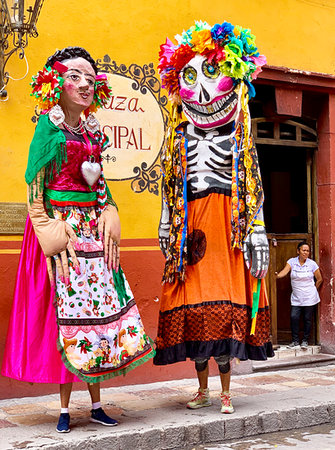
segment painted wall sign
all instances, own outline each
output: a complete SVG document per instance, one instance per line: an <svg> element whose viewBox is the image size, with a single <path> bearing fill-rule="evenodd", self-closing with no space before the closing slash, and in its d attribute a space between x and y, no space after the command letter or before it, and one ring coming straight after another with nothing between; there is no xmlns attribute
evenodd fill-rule
<svg viewBox="0 0 335 450"><path fill-rule="evenodd" d="M0 234L11 235L22 234L24 230L27 216L27 205L24 203L10 203L0 202Z"/></svg>
<svg viewBox="0 0 335 450"><path fill-rule="evenodd" d="M106 73L113 90L113 97L105 109L99 110L96 114L104 132L108 135L111 145L103 154L104 164L104 171L106 179L115 181L124 180L131 180L131 187L134 192L140 193L147 189L158 196L159 190L158 180L161 176L159 161L159 156L164 140L164 131L167 124L168 112L166 108L167 98L160 93L160 81L156 78L152 63L142 67L136 64L132 64L128 67L122 64L118 66L107 54L102 60L98 60L97 65L100 71Z"/></svg>

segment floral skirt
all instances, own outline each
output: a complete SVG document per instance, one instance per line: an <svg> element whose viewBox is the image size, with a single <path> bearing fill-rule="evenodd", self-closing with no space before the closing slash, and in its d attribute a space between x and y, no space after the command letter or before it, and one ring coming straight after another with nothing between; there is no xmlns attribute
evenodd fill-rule
<svg viewBox="0 0 335 450"><path fill-rule="evenodd" d="M22 249L2 370L2 374L9 377L30 382L65 383L79 380L94 383L124 374L153 357L155 353L151 340L145 333L138 309L128 283L121 268L117 272L108 269L104 259L103 245L97 231L99 218L95 193L65 192L46 190L46 202L48 213L57 219L64 220L71 225L79 240L75 245L75 250L80 266L80 275L76 273L69 257L70 283L66 286L55 269L56 291L52 292L46 270L45 258L42 252L28 218Z"/></svg>
<svg viewBox="0 0 335 450"><path fill-rule="evenodd" d="M66 221L74 230L78 239L74 246L80 267L80 274L76 274L72 261L69 257L70 282L67 286L60 278L56 270L56 300L59 335L58 343L66 366L82 380L90 382L98 382L127 372L152 357L154 353L150 339L146 335L133 295L121 267L117 271L108 269L104 259L103 243L98 232L98 208L94 193L71 192L71 201L67 192L46 190L47 201L51 207L54 218Z"/></svg>

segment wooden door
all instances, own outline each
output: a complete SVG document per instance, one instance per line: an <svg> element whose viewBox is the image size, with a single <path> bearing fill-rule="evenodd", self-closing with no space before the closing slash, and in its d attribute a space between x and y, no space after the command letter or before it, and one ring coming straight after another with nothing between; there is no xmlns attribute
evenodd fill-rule
<svg viewBox="0 0 335 450"><path fill-rule="evenodd" d="M291 289L290 276L277 280L274 273L281 270L285 265L288 259L297 255L297 244L302 241L307 241L311 246L312 235L308 233L294 234L282 234L268 233L270 253L270 264L267 279L267 284L269 295L271 314L271 326L272 340L274 344L286 344L291 342L290 313L290 303ZM311 344L315 337L315 330L311 336Z"/></svg>

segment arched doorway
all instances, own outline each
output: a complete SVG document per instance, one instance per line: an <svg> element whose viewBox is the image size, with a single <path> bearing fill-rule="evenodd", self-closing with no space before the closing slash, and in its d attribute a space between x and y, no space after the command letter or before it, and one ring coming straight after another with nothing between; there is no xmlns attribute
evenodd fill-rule
<svg viewBox="0 0 335 450"><path fill-rule="evenodd" d="M290 299L291 289L289 276L280 280L276 280L274 272L281 269L289 258L295 256L297 244L304 239L310 243L312 251L311 259L318 255L317 242L317 225L315 157L315 151L317 147L317 130L302 123L276 117L258 117L252 121L253 134L257 148L262 176L265 196L264 213L270 248L270 264L267 279L271 310L271 327L273 344L285 344L291 341L290 320ZM318 318L316 317L310 343L318 343Z"/></svg>

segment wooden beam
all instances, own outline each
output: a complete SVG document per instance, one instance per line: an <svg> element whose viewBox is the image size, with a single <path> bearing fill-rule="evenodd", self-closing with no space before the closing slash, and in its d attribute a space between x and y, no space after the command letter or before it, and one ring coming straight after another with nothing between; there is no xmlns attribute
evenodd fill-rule
<svg viewBox="0 0 335 450"><path fill-rule="evenodd" d="M327 74L291 69L284 67L270 66L266 65L253 83L256 85L259 84L263 84L275 86L282 86L287 88L296 86L303 90L309 90L317 92L335 93L335 76Z"/></svg>
<svg viewBox="0 0 335 450"><path fill-rule="evenodd" d="M309 148L313 148L317 149L318 145L316 142L301 141L289 140L285 140L266 138L254 138L255 143L257 144L272 145L281 146L298 147Z"/></svg>

